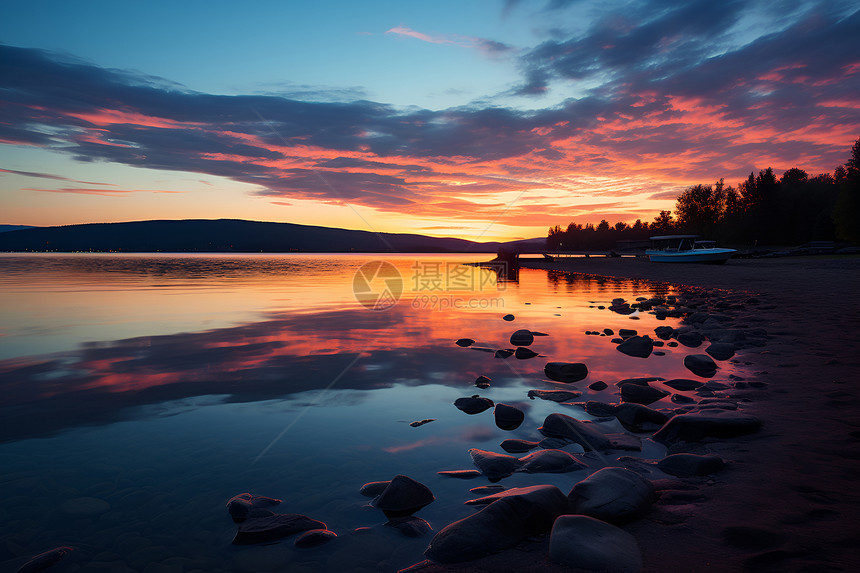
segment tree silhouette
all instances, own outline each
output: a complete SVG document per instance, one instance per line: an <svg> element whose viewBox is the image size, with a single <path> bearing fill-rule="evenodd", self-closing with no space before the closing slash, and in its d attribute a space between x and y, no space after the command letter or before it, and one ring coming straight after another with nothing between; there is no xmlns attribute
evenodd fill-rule
<svg viewBox="0 0 860 573"><path fill-rule="evenodd" d="M860 242L860 137L851 149L851 155L844 166L844 175L839 182L839 192L833 214L833 220L835 224L837 233L843 239L854 242ZM837 170L837 178L841 175Z"/></svg>

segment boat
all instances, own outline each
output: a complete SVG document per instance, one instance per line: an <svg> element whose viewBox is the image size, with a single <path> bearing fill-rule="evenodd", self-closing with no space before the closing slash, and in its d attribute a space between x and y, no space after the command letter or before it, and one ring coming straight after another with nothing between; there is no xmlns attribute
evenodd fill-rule
<svg viewBox="0 0 860 573"><path fill-rule="evenodd" d="M651 262L699 263L724 264L730 257L736 253L736 249L717 248L714 241L700 240L698 235L663 235L650 237L651 247L645 251Z"/></svg>

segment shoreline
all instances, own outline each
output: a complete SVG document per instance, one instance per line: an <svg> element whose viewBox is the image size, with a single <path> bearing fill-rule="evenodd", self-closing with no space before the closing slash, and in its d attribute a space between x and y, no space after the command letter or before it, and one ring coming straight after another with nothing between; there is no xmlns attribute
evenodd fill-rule
<svg viewBox="0 0 860 573"><path fill-rule="evenodd" d="M750 435L707 443L705 448L727 460L727 468L711 477L679 479L690 491L674 489L665 493L648 515L623 527L638 540L643 560L642 573L665 571L851 571L860 569L860 534L855 533L860 500L855 484L860 473L860 357L856 356L860 345L860 257L787 257L774 259L735 259L721 265L659 264L637 259L582 258L551 261L521 261L522 268L645 280L701 288L711 291L744 291L760 299L760 305L736 313L735 320L748 323L749 328L765 328L770 336L765 346L739 350L738 357L751 363L752 377L747 380L766 383L765 390L730 390L733 398L742 402L743 411L762 420L762 429ZM418 564L409 570L424 573L469 571L572 572L547 560L548 536L479 560L456 565Z"/></svg>

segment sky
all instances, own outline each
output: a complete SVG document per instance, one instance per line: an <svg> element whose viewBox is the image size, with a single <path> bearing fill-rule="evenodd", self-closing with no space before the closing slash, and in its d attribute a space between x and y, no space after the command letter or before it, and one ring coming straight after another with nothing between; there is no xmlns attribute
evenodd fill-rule
<svg viewBox="0 0 860 573"><path fill-rule="evenodd" d="M490 240L542 237L553 224L650 221L688 186L724 179L732 185L769 166L779 175L794 166L813 174L834 172L860 136L860 9L855 1L570 0L376 1L121 2L92 0L84 3L46 1L5 3L0 21L0 223L42 226L155 219L232 218Z"/></svg>

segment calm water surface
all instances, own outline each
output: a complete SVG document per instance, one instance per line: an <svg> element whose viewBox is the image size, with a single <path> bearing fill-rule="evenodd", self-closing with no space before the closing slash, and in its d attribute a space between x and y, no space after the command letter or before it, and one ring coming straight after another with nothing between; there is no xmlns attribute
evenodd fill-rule
<svg viewBox="0 0 860 573"><path fill-rule="evenodd" d="M486 255L48 255L0 255L0 462L4 499L0 512L6 543L0 546L0 569L15 569L26 557L63 544L78 548L60 570L90 565L109 571L394 571L420 560L430 538L410 539L383 525L387 519L357 492L362 484L405 474L429 486L437 500L417 513L437 530L475 511L462 502L475 496L467 490L488 481L448 479L435 473L445 469L470 469L469 447L497 451L504 438L541 439L537 429L551 411L588 419L579 407L526 398L529 389L577 388L585 398L617 402L614 381L635 376L693 377L682 365L684 355L701 350L663 347L666 355L641 359L621 355L607 337L585 336L585 331L630 328L653 335L654 326L677 323L643 314L636 320L596 308L616 298L673 294L670 286L523 269L515 281L499 280L494 272L460 264ZM235 527L224 508L227 498L245 491L284 499L279 513L302 513L326 523L340 537L318 549L295 550L291 539L262 547L232 546ZM364 264L384 260L396 268L403 286L377 278L367 283L371 297L390 286L399 300L391 308L372 310L357 300L355 274ZM477 393L524 409L527 420L514 432L495 427L491 410L470 417L451 405L456 398ZM509 335L521 327L547 333L530 347L542 355L531 360L499 359L481 349L510 348ZM546 380L542 370L547 361L585 362L591 372L586 380L567 386ZM567 491L587 473L514 475L501 482L507 487L551 483ZM492 378L492 387L482 392L473 386L478 374ZM661 447L646 440L642 456L658 457ZM474 348L459 348L454 341L465 336L478 341ZM598 379L611 385L603 393L587 390ZM427 417L436 421L414 429L407 424ZM353 533L359 527L373 527L372 533ZM717 379L733 372L727 364Z"/></svg>

